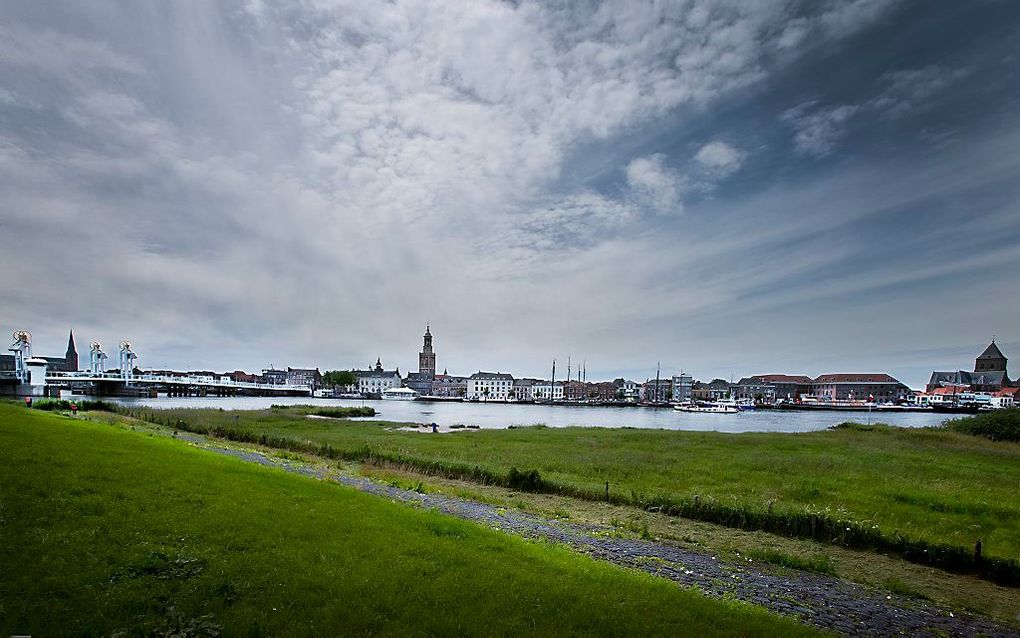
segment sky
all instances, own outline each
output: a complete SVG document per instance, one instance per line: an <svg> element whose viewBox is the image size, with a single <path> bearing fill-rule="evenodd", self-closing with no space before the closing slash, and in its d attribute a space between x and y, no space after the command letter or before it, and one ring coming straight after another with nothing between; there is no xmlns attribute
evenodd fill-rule
<svg viewBox="0 0 1020 638"><path fill-rule="evenodd" d="M917 388L933 369L969 369L993 335L1005 355L1020 358L1020 4L1006 0L966 3L893 0L571 2L423 1L23 2L0 0L0 330L30 329L37 354L60 355L72 327L84 360L89 341L132 341L142 367L257 371L267 367L364 368L380 357L387 368L414 371L425 325L431 325L439 368L462 374L486 370L547 377L553 357L560 377L568 359L585 362L588 379L645 378L685 371L705 380L763 373L887 372Z"/></svg>

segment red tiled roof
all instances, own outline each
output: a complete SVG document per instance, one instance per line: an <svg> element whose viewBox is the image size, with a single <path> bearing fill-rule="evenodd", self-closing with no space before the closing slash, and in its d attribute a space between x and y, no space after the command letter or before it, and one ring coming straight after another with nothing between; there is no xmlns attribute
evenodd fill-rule
<svg viewBox="0 0 1020 638"><path fill-rule="evenodd" d="M857 374L849 373L823 374L814 379L814 383L899 383L899 381L887 374L869 374L865 373Z"/></svg>
<svg viewBox="0 0 1020 638"><path fill-rule="evenodd" d="M805 375L770 374L766 374L762 375L754 375L754 378L768 382L777 383L787 382L785 383L797 383L808 384L812 383L812 379Z"/></svg>
<svg viewBox="0 0 1020 638"><path fill-rule="evenodd" d="M994 393L994 396L1015 396L1020 398L1020 387L1006 387L1008 388L1003 388L998 391Z"/></svg>

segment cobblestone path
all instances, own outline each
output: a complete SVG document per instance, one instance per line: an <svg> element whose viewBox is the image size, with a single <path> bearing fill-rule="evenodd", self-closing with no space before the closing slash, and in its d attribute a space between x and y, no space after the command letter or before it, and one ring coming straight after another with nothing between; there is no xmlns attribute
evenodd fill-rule
<svg viewBox="0 0 1020 638"><path fill-rule="evenodd" d="M567 545L580 552L622 566L639 569L673 581L684 587L696 587L708 596L735 598L785 615L794 616L807 624L849 636L929 636L947 635L974 636L1020 636L1019 632L986 618L954 611L927 601L900 596L833 577L791 570L778 574L756 564L722 561L711 555L681 548L664 541L650 541L615 537L611 528L580 525L441 494L424 494L383 484L363 477L333 474L303 462L282 459L182 431L177 436L214 452L308 476L335 481L362 491L397 501L419 505L523 537L545 539Z"/></svg>

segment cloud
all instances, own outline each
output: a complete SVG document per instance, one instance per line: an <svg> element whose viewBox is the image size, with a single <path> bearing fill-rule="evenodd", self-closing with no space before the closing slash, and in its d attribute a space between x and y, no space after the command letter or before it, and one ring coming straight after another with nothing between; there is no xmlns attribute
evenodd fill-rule
<svg viewBox="0 0 1020 638"><path fill-rule="evenodd" d="M714 141L706 144L699 149L694 159L709 175L720 178L728 176L739 170L747 154L743 151L721 141Z"/></svg>
<svg viewBox="0 0 1020 638"><path fill-rule="evenodd" d="M825 157L834 151L839 140L844 135L846 123L861 109L856 105L820 106L816 100L802 103L783 112L779 118L794 131L794 145L798 152L816 157Z"/></svg>
<svg viewBox="0 0 1020 638"><path fill-rule="evenodd" d="M899 117L911 112L921 110L929 107L933 98L947 88L965 78L974 71L969 68L948 68L938 65L931 65L918 69L907 69L890 72L884 75L880 81L883 86L882 92L868 103L869 107L886 113L892 117Z"/></svg>
<svg viewBox="0 0 1020 638"><path fill-rule="evenodd" d="M679 175L664 166L665 157L659 153L645 157L635 158L626 167L626 181L636 199L660 214L679 213L684 209L681 199L682 181Z"/></svg>

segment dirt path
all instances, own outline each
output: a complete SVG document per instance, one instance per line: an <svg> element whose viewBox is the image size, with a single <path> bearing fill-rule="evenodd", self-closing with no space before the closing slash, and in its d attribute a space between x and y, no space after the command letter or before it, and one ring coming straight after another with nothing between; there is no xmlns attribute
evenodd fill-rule
<svg viewBox="0 0 1020 638"><path fill-rule="evenodd" d="M845 635L889 636L906 635L1020 636L1019 632L983 617L953 611L923 600L899 596L833 577L789 570L781 574L757 563L739 563L717 560L714 556L681 548L667 542L619 538L611 528L580 525L441 494L424 494L383 484L363 477L337 474L304 462L283 459L255 450L182 431L176 436L210 451L316 478L333 481L393 500L422 506L523 537L545 539L565 544L585 554L623 566L640 569L687 587L696 587L708 596L733 598L764 607L778 613L798 617L802 622Z"/></svg>

